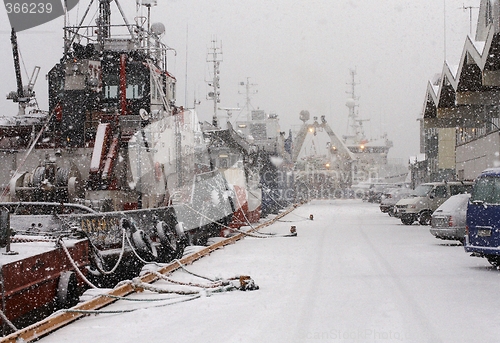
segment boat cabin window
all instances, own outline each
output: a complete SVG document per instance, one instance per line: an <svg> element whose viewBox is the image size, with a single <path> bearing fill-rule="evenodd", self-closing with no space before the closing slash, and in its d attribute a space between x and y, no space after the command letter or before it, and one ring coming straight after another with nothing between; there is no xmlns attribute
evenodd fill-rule
<svg viewBox="0 0 500 343"><path fill-rule="evenodd" d="M108 99L117 99L118 97L119 81L119 77L116 75L109 75L109 74L103 76L104 91L104 97Z"/></svg>
<svg viewBox="0 0 500 343"><path fill-rule="evenodd" d="M143 97L145 88L145 85L135 84L129 84L127 85L126 94L126 98L129 99L140 99Z"/></svg>
<svg viewBox="0 0 500 343"><path fill-rule="evenodd" d="M127 84L126 89L126 99L141 99L144 97L146 90L146 83L144 75L136 75L129 73L126 80ZM104 97L108 99L117 99L119 94L119 75L108 75L103 76L104 90Z"/></svg>
<svg viewBox="0 0 500 343"><path fill-rule="evenodd" d="M139 72L141 70L134 70L134 72L127 75L127 79L126 98L129 99L142 99L145 93L146 87L145 88L146 81L145 76Z"/></svg>

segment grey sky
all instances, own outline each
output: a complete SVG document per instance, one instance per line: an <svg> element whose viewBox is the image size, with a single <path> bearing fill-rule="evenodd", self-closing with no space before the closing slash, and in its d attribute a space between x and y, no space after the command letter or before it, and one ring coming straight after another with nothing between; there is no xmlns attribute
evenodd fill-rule
<svg viewBox="0 0 500 343"><path fill-rule="evenodd" d="M371 120L364 125L368 137L376 138L385 131L394 144L389 158L404 158L418 153L419 133L418 118L423 104L427 81L436 73L440 73L444 62L443 9L446 2L447 58L452 64L458 62L469 27L469 13L461 9L464 0L421 0L417 1L399 0L255 0L251 1L235 0L200 1L186 0L158 0L158 7L154 8L151 21L162 21L166 27L164 42L176 50L178 55L169 54L170 71L178 78L177 105L192 104L195 96L203 103L197 108L201 119L211 120L211 104L206 99L207 88L204 81L209 78L209 67L206 62L207 50L213 37L222 42L223 60L221 67L221 107L244 106L243 88L237 85L249 77L258 93L252 96L252 106L279 114L283 131L300 124L298 117L300 110L309 110L312 116L325 116L338 136L346 133L348 109L345 105L350 78L349 69L356 68L358 76L359 116ZM41 108L47 108L47 88L44 76L61 56L63 18L59 19L19 34L21 54L29 75L36 64L41 66L41 74L35 88ZM0 11L0 48L2 82L0 86L0 96L16 88L9 36L9 24L5 11ZM135 0L121 0L131 22L135 11ZM0 102L2 114L16 113L16 107L5 100ZM87 5L87 0L80 0L79 5L70 13L74 25L77 12L82 14ZM187 94L185 94L186 38L188 50ZM479 0L466 0L465 5L479 6ZM22 72L26 83L28 77ZM473 10L475 19L478 10Z"/></svg>

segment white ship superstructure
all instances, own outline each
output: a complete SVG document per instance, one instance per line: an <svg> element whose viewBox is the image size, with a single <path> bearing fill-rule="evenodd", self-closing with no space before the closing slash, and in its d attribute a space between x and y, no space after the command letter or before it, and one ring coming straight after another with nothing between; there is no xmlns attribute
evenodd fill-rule
<svg viewBox="0 0 500 343"><path fill-rule="evenodd" d="M376 139L370 139L366 137L363 126L363 122L370 119L360 119L357 110L358 104L357 102L358 98L355 92L355 86L358 84L355 82L356 70L350 70L351 78L349 97L346 102L349 112L349 130L347 134L342 137L344 143L353 154L357 163L357 169L354 173L354 181L365 181L370 178L379 177L383 168L388 162L387 157L389 150L394 144L389 140L386 133Z"/></svg>

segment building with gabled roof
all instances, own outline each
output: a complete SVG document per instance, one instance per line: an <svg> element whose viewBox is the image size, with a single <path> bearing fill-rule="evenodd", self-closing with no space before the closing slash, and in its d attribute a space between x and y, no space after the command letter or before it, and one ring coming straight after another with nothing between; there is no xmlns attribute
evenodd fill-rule
<svg viewBox="0 0 500 343"><path fill-rule="evenodd" d="M452 65L445 61L441 74L428 82L421 120L421 152L426 154L429 173L429 181L437 181L455 179L473 179L484 169L498 165L499 161L500 133L499 122L500 106L500 0L481 0L475 39L467 36L458 65Z"/></svg>

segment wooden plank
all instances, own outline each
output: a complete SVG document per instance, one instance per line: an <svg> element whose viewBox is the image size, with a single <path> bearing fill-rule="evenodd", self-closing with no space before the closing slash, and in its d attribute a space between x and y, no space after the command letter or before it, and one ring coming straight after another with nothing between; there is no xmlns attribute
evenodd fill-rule
<svg viewBox="0 0 500 343"><path fill-rule="evenodd" d="M1 339L0 343L17 343L19 339L29 342L37 340L64 326L86 315L85 314L73 312L61 312L54 315L11 334ZM98 310L118 300L105 295L109 295L122 297L130 294L134 292L133 287L129 284L124 284L115 288L107 293L77 305L71 308L73 310ZM232 244L246 236L245 232L238 234L215 243L195 253L189 255L178 261L183 265L188 265L218 249L222 248L227 245ZM278 215L274 218L249 230L248 233L257 231L272 224L281 218L293 211L298 205L294 205ZM175 261L158 270L159 273L166 274L170 273L180 268L180 264ZM139 278L143 283L153 283L159 279L154 273L147 273Z"/></svg>

